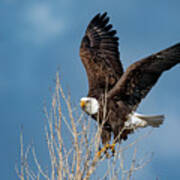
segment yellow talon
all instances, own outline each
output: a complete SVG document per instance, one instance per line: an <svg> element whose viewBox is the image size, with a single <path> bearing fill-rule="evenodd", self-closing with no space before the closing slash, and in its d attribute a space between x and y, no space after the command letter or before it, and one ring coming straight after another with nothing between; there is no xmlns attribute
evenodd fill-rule
<svg viewBox="0 0 180 180"><path fill-rule="evenodd" d="M102 153L103 153L103 149L101 149L101 150L97 152L97 155L99 159Z"/></svg>
<svg viewBox="0 0 180 180"><path fill-rule="evenodd" d="M111 147L111 151L114 156L115 150L115 144L112 144Z"/></svg>
<svg viewBox="0 0 180 180"><path fill-rule="evenodd" d="M109 145L111 144L106 144L101 150L97 152L97 157L100 158L101 154L104 153L105 153L107 157L110 157L107 151L108 149L112 149L111 150L113 156L115 152L115 144Z"/></svg>

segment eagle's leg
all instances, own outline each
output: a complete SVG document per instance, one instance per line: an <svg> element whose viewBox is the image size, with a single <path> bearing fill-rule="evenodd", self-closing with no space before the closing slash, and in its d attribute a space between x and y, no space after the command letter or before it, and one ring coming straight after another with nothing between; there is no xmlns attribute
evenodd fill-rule
<svg viewBox="0 0 180 180"><path fill-rule="evenodd" d="M102 129L101 135L102 143L104 146L104 147L100 149L97 153L97 156L100 157L101 157L102 153L106 154L106 157L110 157L109 153L108 155L108 150L110 149L112 153L112 157L114 155L115 151L115 143L111 144L108 143L111 141L111 129L109 125L105 124Z"/></svg>

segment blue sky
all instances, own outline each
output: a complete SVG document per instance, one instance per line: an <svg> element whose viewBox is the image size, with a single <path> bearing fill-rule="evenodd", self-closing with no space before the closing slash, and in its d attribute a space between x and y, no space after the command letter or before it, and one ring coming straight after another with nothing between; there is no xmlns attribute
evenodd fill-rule
<svg viewBox="0 0 180 180"><path fill-rule="evenodd" d="M180 13L179 9L180 5L180 0L154 0L150 1L140 0L116 0L112 1L98 0L85 1L81 0L76 1L72 0L53 0L55 1L37 0L22 1L16 0L1 0L0 5L0 110L1 119L0 132L0 159L1 179L16 179L16 175L14 167L19 158L19 138L21 124L23 128L25 145L33 141L41 159L45 157L44 132L45 118L43 112L44 103L50 103L51 93L50 89L54 87L54 81L57 70L60 69L61 78L64 87L70 89L73 101L78 105L80 97L85 96L88 90L87 78L79 57L79 50L80 42L86 27L92 17L99 12L107 11L111 18L111 22L117 30L120 38L120 49L122 62L125 68L132 63L141 58L155 52L172 45L180 41L180 25L179 21ZM180 175L179 167L180 163L180 142L179 144L180 133L179 129L180 125L180 94L180 67L179 65L168 72L164 73L154 88L143 102L139 108L140 112L152 114L166 114L165 124L160 128L155 130L142 144L140 148L155 153L153 160L144 170L139 173L138 179L151 179L157 176L161 179L177 179Z"/></svg>

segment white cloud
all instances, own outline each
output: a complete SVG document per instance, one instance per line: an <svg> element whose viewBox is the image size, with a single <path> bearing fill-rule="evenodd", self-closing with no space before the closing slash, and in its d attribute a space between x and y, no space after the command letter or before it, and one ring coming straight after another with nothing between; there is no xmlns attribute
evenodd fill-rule
<svg viewBox="0 0 180 180"><path fill-rule="evenodd" d="M24 14L25 14L24 18L26 26L25 30L24 37L25 38L29 40L30 39L38 43L43 43L48 40L52 38L56 37L62 33L64 29L64 22L63 22L61 17L54 12L52 6L49 5L51 4L45 3L39 3L29 7L28 7Z"/></svg>

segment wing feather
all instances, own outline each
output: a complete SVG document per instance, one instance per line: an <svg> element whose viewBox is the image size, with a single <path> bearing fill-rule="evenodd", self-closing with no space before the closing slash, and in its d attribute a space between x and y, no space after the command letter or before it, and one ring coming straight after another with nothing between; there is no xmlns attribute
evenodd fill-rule
<svg viewBox="0 0 180 180"><path fill-rule="evenodd" d="M126 104L134 111L140 102L147 94L155 84L163 72L168 70L177 64L180 63L180 43L150 56L141 60L136 62L130 66L117 83L114 87L108 94L108 98L113 98L117 100L118 101L122 101Z"/></svg>
<svg viewBox="0 0 180 180"><path fill-rule="evenodd" d="M116 83L119 79L123 73L123 68L121 62L120 62L118 46L119 45L118 41L118 37L116 35L116 30L111 29L114 27L110 24L108 24L109 20L109 17L107 17L107 13L103 13L105 14L97 14L90 22L87 28L85 35L82 40L80 50L80 56L83 63L85 67L87 73L89 85L89 91L88 95L90 96L94 96L97 92L98 91L98 94L105 91L105 88L111 89Z"/></svg>

